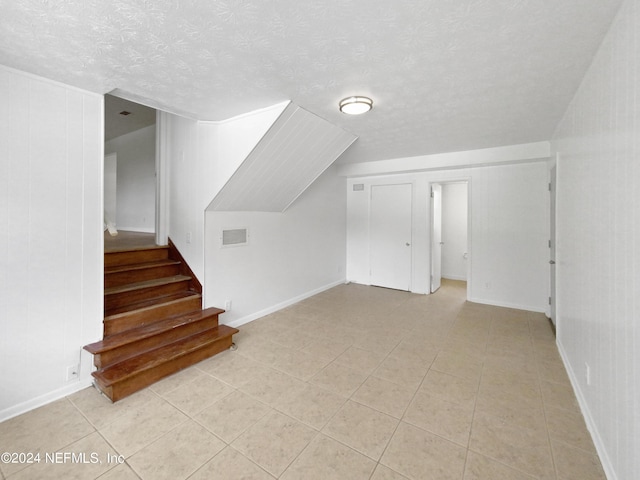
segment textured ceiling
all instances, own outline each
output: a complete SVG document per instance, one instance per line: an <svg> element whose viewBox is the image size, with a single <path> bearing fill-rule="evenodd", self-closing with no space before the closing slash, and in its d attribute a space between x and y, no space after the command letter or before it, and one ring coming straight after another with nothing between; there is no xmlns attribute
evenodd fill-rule
<svg viewBox="0 0 640 480"><path fill-rule="evenodd" d="M107 141L117 137L140 129L156 123L156 110L143 105L110 95L105 95L105 140ZM122 112L129 112L129 115L123 115Z"/></svg>
<svg viewBox="0 0 640 480"><path fill-rule="evenodd" d="M207 120L219 120L288 100L360 137L344 156L341 161L365 161L548 140L577 88L621 1L613 0L325 0L317 2L294 0L0 0L0 63L102 94L117 89L154 107ZM372 96L375 110L362 117L346 117L337 111L337 102L343 97L355 94Z"/></svg>

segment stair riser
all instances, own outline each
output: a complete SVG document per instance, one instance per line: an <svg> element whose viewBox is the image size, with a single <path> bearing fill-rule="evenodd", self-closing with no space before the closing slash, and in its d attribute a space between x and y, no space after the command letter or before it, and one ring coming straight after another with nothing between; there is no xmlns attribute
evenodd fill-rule
<svg viewBox="0 0 640 480"><path fill-rule="evenodd" d="M108 288L149 280L177 275L179 274L179 265L165 265L163 266L159 266L114 273L105 273L104 280L104 288Z"/></svg>
<svg viewBox="0 0 640 480"><path fill-rule="evenodd" d="M169 257L168 248L152 248L152 249L128 251L122 252L106 252L104 256L104 267L109 267L129 265L167 259Z"/></svg>
<svg viewBox="0 0 640 480"><path fill-rule="evenodd" d="M171 360L150 370L144 371L137 375L127 378L108 387L102 385L97 377L96 382L100 389L114 402L134 393L170 375L230 348L232 341L232 336L221 338L216 341L206 345L199 349L188 353L180 357Z"/></svg>
<svg viewBox="0 0 640 480"><path fill-rule="evenodd" d="M110 294L104 296L104 307L106 311L127 305L165 295L182 291L187 291L189 288L189 281L185 280L168 284L136 289L136 290Z"/></svg>
<svg viewBox="0 0 640 480"><path fill-rule="evenodd" d="M127 313L118 315L112 318L105 318L103 326L105 337L117 333L141 326L166 317L186 313L201 309L201 296L195 296L184 300L166 305L161 305L140 311L134 311Z"/></svg>
<svg viewBox="0 0 640 480"><path fill-rule="evenodd" d="M94 356L94 365L99 369L124 360L140 353L187 336L193 335L218 326L218 316L215 315L196 322L192 322L152 336L126 345L121 346Z"/></svg>

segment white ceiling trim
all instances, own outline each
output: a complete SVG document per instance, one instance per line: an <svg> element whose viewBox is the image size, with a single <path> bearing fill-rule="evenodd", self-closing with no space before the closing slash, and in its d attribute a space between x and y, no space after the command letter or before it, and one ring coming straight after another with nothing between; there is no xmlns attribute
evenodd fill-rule
<svg viewBox="0 0 640 480"><path fill-rule="evenodd" d="M338 167L338 176L355 177L442 170L522 163L548 160L551 155L551 146L549 141L538 142L467 151L445 153L371 162L351 164L343 164Z"/></svg>

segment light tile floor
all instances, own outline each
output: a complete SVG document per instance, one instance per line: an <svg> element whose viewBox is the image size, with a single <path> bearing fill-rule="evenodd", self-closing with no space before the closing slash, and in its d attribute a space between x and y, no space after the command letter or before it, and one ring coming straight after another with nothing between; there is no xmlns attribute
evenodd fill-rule
<svg viewBox="0 0 640 480"><path fill-rule="evenodd" d="M523 480L528 479L588 480L605 478L559 356L548 321L540 314L465 302L465 283L446 281L435 295L425 296L354 284L337 287L244 326L234 340L239 348L204 361L113 405L92 387L0 424L0 451L41 453L40 464L0 464L2 478L15 479L186 479L386 480L403 479ZM58 451L58 457L44 457Z"/></svg>

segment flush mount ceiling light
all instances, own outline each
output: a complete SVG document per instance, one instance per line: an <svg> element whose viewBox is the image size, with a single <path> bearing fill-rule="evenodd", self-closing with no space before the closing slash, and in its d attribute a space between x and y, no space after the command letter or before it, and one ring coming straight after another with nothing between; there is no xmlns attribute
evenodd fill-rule
<svg viewBox="0 0 640 480"><path fill-rule="evenodd" d="M352 96L343 99L339 103L339 108L341 112L346 114L353 115L359 115L365 113L369 111L373 108L373 102L370 98L362 96Z"/></svg>

